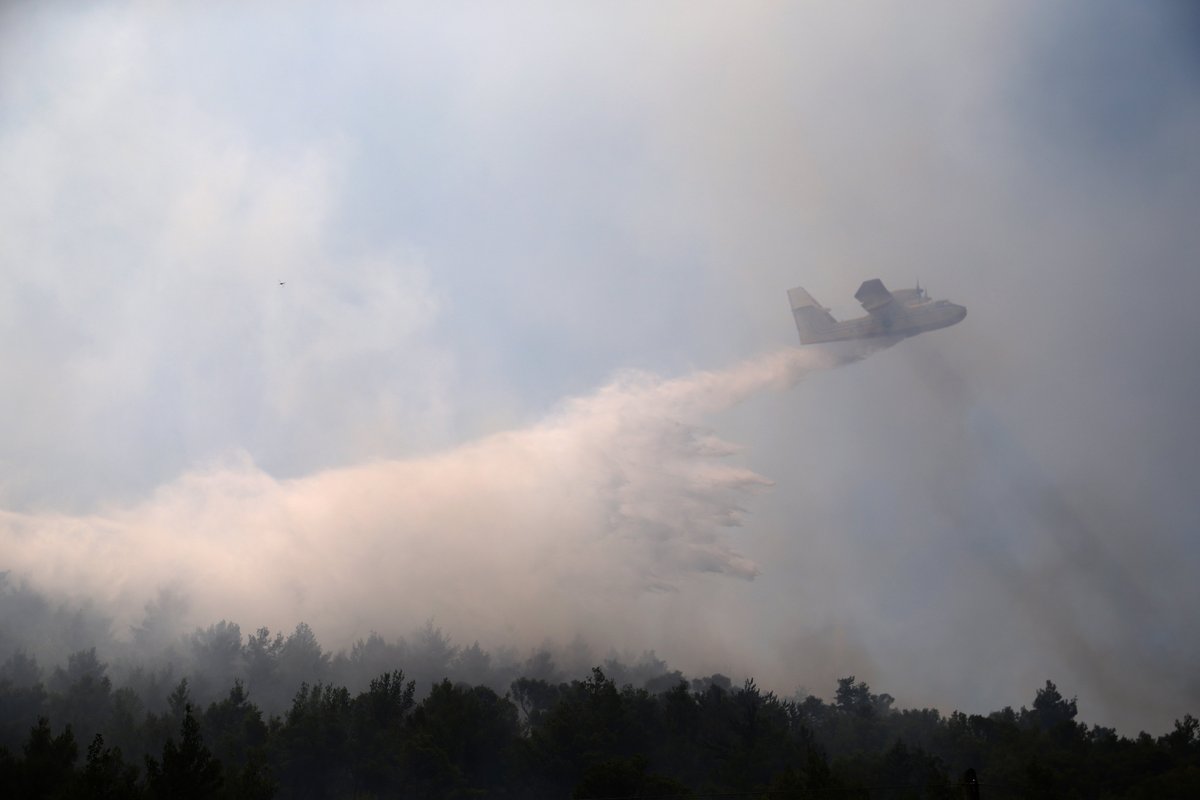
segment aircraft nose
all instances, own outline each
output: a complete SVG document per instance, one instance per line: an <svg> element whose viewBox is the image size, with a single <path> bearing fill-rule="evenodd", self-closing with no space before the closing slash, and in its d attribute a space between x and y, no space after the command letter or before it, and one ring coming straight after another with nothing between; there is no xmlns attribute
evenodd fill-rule
<svg viewBox="0 0 1200 800"><path fill-rule="evenodd" d="M963 306L957 306L957 321L963 320L967 314L967 309Z"/></svg>

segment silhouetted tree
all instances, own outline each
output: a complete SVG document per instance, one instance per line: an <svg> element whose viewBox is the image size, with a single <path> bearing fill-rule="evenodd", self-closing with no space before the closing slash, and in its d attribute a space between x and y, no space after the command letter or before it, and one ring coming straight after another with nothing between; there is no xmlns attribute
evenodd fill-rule
<svg viewBox="0 0 1200 800"><path fill-rule="evenodd" d="M844 712L861 717L876 717L881 716L889 712L894 700L889 694L873 695L868 685L864 682L855 683L855 676L852 675L838 680L838 687L835 694L835 702L838 709Z"/></svg>
<svg viewBox="0 0 1200 800"><path fill-rule="evenodd" d="M35 659L19 651L10 656L0 667L0 746L16 751L25 739L29 724L47 713L47 694L41 683L40 672Z"/></svg>
<svg viewBox="0 0 1200 800"><path fill-rule="evenodd" d="M313 685L302 684L294 699L275 742L282 786L295 797L327 797L348 791L352 784L350 740L351 702L347 689L318 683Z"/></svg>
<svg viewBox="0 0 1200 800"><path fill-rule="evenodd" d="M330 656L323 651L313 631L307 624L302 622L297 625L295 630L284 642L277 652L278 679L283 686L293 686L303 683L315 684L327 680L330 661Z"/></svg>
<svg viewBox="0 0 1200 800"><path fill-rule="evenodd" d="M206 741L210 743L215 758L222 764L226 779L231 785L242 786L243 794L252 786L269 787L270 783L265 767L269 730L259 709L251 703L241 682L236 680L227 697L218 703L211 703L201 718L201 729Z"/></svg>
<svg viewBox="0 0 1200 800"><path fill-rule="evenodd" d="M285 641L280 633L272 637L268 628L262 627L249 637L243 650L246 684L249 692L275 714L285 703L288 696L283 693L290 693L293 689L280 681L279 656Z"/></svg>
<svg viewBox="0 0 1200 800"><path fill-rule="evenodd" d="M81 795L98 800L124 800L128 798L140 798L143 794L138 785L138 770L135 766L124 761L120 748L105 748L103 736L97 732L88 749L87 759L81 782Z"/></svg>
<svg viewBox="0 0 1200 800"><path fill-rule="evenodd" d="M244 673L244 657L241 631L239 625L223 620L205 629L198 629L188 637L187 642L192 662L191 674L193 679L195 697L202 702L214 699Z"/></svg>
<svg viewBox="0 0 1200 800"><path fill-rule="evenodd" d="M78 756L78 748L70 726L66 727L57 737L53 736L48 719L41 718L30 732L29 737L23 748L24 759L17 772L18 797L43 798L71 798L75 792L74 764Z"/></svg>
<svg viewBox="0 0 1200 800"><path fill-rule="evenodd" d="M392 671L372 680L367 690L356 697L353 703L351 726L351 751L353 755L354 783L356 790L382 796L392 793L402 783L402 764L399 755L403 747L405 736L404 723L415 705L415 684L411 681L405 682L403 671Z"/></svg>
<svg viewBox="0 0 1200 800"><path fill-rule="evenodd" d="M409 720L410 742L417 743L425 753L437 752L436 762L450 767L444 776L454 778L444 788L465 788L472 792L506 785L512 760L512 750L520 734L517 710L513 704L487 687L456 686L445 680L438 684L415 710Z"/></svg>
<svg viewBox="0 0 1200 800"><path fill-rule="evenodd" d="M168 739L163 747L161 763L150 757L146 758L147 779L152 796L169 800L198 800L215 797L223 784L222 767L204 744L198 723L189 704L185 709L180 729L180 742L177 746L173 737Z"/></svg>
<svg viewBox="0 0 1200 800"><path fill-rule="evenodd" d="M64 721L90 737L107 727L111 709L112 684L106 673L107 665L99 661L94 647L69 655L67 669L56 668L50 682L51 694L49 706L51 715L56 719Z"/></svg>
<svg viewBox="0 0 1200 800"><path fill-rule="evenodd" d="M1043 731L1048 731L1066 722L1073 721L1077 714L1077 707L1075 697L1068 701L1062 696L1053 682L1048 679L1044 688L1037 691L1033 706L1033 712L1032 717L1038 727Z"/></svg>

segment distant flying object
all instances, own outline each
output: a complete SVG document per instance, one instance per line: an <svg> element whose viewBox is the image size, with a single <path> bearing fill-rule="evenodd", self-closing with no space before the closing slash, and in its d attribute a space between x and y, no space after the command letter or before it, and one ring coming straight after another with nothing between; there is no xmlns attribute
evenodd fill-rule
<svg viewBox="0 0 1200 800"><path fill-rule="evenodd" d="M914 289L906 289L889 292L878 278L864 281L854 296L868 312L867 316L839 322L804 289L797 287L789 290L788 294L801 343L810 344L881 337L888 337L896 341L906 337L956 324L966 316L965 307L943 300L931 300L919 285Z"/></svg>
<svg viewBox="0 0 1200 800"><path fill-rule="evenodd" d="M285 281L279 281L279 285L282 286L284 286L285 285Z"/></svg>

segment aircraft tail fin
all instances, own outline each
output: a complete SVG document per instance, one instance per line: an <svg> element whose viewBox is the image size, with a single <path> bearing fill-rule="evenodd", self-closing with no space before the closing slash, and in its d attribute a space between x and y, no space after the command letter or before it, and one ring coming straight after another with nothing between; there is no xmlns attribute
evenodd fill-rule
<svg viewBox="0 0 1200 800"><path fill-rule="evenodd" d="M822 340L821 334L830 330L836 325L836 321L826 308L822 307L806 290L800 287L789 289L788 294L798 332L802 344L808 344Z"/></svg>

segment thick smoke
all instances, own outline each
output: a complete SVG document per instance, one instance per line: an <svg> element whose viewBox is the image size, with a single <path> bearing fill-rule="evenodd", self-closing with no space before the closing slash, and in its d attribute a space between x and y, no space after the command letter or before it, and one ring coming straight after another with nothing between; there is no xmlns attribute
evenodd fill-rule
<svg viewBox="0 0 1200 800"><path fill-rule="evenodd" d="M705 416L729 408L759 391L790 387L807 374L853 357L791 348L724 369L665 380L646 373L626 373L593 394L570 400L543 422L418 459L380 461L279 481L246 460L189 472L137 503L87 515L6 513L0 519L0 542L13 576L52 596L96 603L128 631L155 602L175 602L179 631L228 618L285 630L301 619L310 622L325 642L345 643L369 633L402 634L431 618L463 640L477 639L492 645L533 646L548 637L563 642L582 635L600 653L612 647L657 647L660 620L638 624L660 593L674 594L687 576L706 572L749 581L761 568L738 552L729 530L739 525L747 497L771 485L769 480L730 461L737 449L702 426ZM682 667L698 653L682 653ZM671 622L689 627L684 614Z"/></svg>

